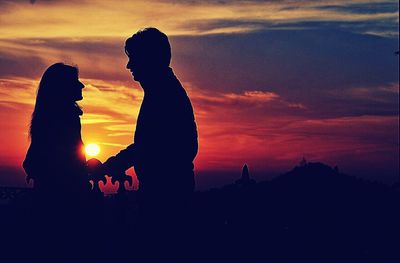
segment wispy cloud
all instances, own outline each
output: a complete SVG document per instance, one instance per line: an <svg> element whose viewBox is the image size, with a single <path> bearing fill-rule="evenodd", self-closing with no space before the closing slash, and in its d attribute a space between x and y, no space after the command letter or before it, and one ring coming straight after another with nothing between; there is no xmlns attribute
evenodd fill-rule
<svg viewBox="0 0 400 263"><path fill-rule="evenodd" d="M30 105L28 106L33 106L35 102L36 92L38 84L38 81L33 80L29 79L18 78L14 79L0 79L0 103L6 103L13 104L11 103Z"/></svg>
<svg viewBox="0 0 400 263"><path fill-rule="evenodd" d="M87 113L83 115L81 122L84 125L90 124L109 123L117 123L124 122L121 120L114 119L112 115Z"/></svg>
<svg viewBox="0 0 400 263"><path fill-rule="evenodd" d="M30 38L39 36L44 37L65 37L112 36L125 37L133 33L131 29L145 27L151 25L161 28L170 35L214 34L246 32L268 28L268 24L273 25L311 21L353 22L358 21L379 21L385 19L398 20L398 6L392 1L205 1L192 1L188 3L184 1L177 1L173 3L166 1L137 1L133 2L125 1L96 1L59 1L51 3L44 1L31 6L28 2L8 3L2 4L1 8L5 10L0 16L3 25L0 31L1 38ZM229 21L236 22L229 26ZM381 4L386 8L380 8Z"/></svg>

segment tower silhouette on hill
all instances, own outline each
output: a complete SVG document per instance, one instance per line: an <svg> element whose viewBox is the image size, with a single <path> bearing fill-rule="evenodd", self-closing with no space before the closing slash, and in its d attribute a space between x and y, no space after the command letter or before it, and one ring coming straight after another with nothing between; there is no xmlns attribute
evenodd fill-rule
<svg viewBox="0 0 400 263"><path fill-rule="evenodd" d="M253 184L257 183L256 182L254 179L250 179L249 170L247 164L245 164L242 169L242 173L241 178L235 181L235 183L236 185L245 186Z"/></svg>

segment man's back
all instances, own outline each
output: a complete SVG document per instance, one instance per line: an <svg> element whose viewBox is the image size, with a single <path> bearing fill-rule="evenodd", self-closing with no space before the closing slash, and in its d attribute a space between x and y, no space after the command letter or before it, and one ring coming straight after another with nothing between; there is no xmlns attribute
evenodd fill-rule
<svg viewBox="0 0 400 263"><path fill-rule="evenodd" d="M141 190L157 191L177 189L189 190L193 191L194 184L193 171L193 161L197 153L198 148L196 124L194 118L193 110L189 99L179 81L175 76L170 68L165 74L150 83L151 87L146 91L137 121L134 144L136 149L136 159L134 164L135 170L139 180Z"/></svg>

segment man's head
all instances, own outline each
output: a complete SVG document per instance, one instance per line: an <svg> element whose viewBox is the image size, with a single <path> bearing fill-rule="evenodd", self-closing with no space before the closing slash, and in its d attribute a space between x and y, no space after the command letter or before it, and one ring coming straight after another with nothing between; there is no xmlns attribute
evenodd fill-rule
<svg viewBox="0 0 400 263"><path fill-rule="evenodd" d="M129 59L126 68L130 70L133 76L136 81L143 81L157 73L164 70L169 67L171 56L171 48L167 36L156 28L146 28L139 31L125 41L125 52Z"/></svg>

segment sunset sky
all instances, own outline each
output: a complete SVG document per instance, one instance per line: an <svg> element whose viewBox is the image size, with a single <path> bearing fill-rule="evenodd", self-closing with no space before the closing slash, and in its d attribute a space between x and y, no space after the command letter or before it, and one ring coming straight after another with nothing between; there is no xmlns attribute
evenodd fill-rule
<svg viewBox="0 0 400 263"><path fill-rule="evenodd" d="M82 135L85 143L97 143L102 150L98 158L103 161L133 142L136 119L143 95L142 90L125 68L127 61L124 51L124 40L140 29L149 26L157 27L168 35L172 46L172 67L185 88L192 102L198 127L200 150L195 162L197 188L203 189L231 182L239 177L243 164L247 163L251 174L257 180L265 180L289 170L304 157L310 161L319 161L338 168L343 172L371 180L393 183L399 178L399 57L393 53L399 49L399 1L330 1L217 1L154 1L36 0L0 0L0 185L25 186L24 172L21 167L29 142L28 127L35 100L37 85L44 70L53 63L63 62L79 66L81 80L85 85L83 102Z"/></svg>

